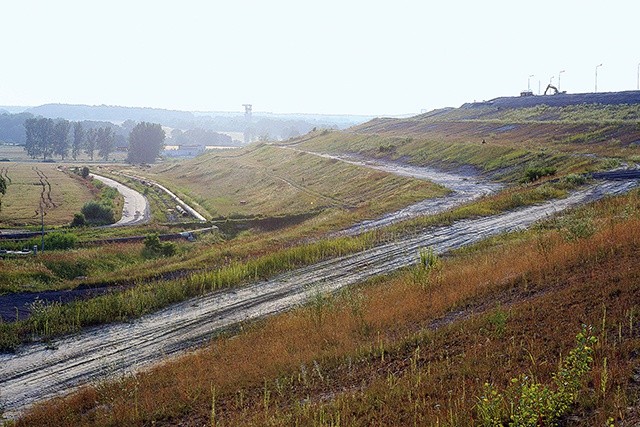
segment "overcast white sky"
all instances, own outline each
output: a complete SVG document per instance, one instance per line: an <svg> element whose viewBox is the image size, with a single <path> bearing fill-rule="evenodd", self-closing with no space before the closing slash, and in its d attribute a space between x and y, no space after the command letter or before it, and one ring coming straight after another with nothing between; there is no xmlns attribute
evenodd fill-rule
<svg viewBox="0 0 640 427"><path fill-rule="evenodd" d="M254 104L254 111L382 115L403 114L515 94L526 88L529 74L533 91L544 90L552 75L555 86L562 69L560 89L572 92L594 91L596 64L604 64L598 70L598 91L636 90L638 64L640 60L640 0L543 0L539 1L461 0L352 0L183 0L179 1L151 0L3 0L0 6L0 105L37 105L50 102L119 105L207 111L238 111L244 102Z"/></svg>

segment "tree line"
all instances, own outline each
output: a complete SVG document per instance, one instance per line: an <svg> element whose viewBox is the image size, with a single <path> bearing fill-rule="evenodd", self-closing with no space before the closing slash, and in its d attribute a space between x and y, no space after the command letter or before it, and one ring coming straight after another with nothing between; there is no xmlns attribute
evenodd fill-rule
<svg viewBox="0 0 640 427"><path fill-rule="evenodd" d="M85 129L81 122L70 122L64 119L55 120L48 118L27 118L24 123L26 138L24 149L30 157L46 160L58 156L63 160L70 156L75 161L83 151L92 160L94 160L96 151L101 160L108 161L115 148L116 133L108 126ZM164 146L165 132L159 124L142 122L133 126L129 135L129 148L127 160L130 163L153 163Z"/></svg>
<svg viewBox="0 0 640 427"><path fill-rule="evenodd" d="M72 123L64 119L55 120L48 118L28 118L24 123L26 138L24 149L30 157L35 158L41 157L44 161L58 155L63 160L70 155L75 161L82 152L89 156L91 160L94 160L96 149L101 158L106 161L114 150L115 133L107 126L85 130L81 122Z"/></svg>

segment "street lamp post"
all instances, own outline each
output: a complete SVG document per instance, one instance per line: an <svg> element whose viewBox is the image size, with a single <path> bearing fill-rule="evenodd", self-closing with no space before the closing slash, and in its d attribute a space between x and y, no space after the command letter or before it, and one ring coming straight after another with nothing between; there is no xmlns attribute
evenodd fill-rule
<svg viewBox="0 0 640 427"><path fill-rule="evenodd" d="M530 89L530 81L531 77L534 77L534 75L529 75L528 78L528 83L527 90L528 92L532 91ZM640 66L639 64L639 68L640 70Z"/></svg>
<svg viewBox="0 0 640 427"><path fill-rule="evenodd" d="M600 63L602 64L598 64L595 68L595 93L599 92L598 91L598 84L597 86L598 80L598 68L602 66L604 64Z"/></svg>
<svg viewBox="0 0 640 427"><path fill-rule="evenodd" d="M561 74L565 72L565 70L561 70L560 72L559 70L558 77L558 91L562 90L561 89L560 83L561 81Z"/></svg>

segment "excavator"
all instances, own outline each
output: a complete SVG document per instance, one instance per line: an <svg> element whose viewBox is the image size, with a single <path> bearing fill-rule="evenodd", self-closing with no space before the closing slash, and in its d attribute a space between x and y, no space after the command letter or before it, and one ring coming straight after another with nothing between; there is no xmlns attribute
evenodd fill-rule
<svg viewBox="0 0 640 427"><path fill-rule="evenodd" d="M559 92L558 88L551 84L548 84L547 88L545 89L544 96L545 94L546 96L550 89L551 90L553 91L552 95L562 94L566 94L566 91Z"/></svg>

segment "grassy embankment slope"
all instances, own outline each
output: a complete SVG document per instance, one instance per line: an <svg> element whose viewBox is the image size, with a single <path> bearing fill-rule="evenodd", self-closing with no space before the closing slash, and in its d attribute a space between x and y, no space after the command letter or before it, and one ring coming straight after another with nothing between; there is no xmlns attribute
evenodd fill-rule
<svg viewBox="0 0 640 427"><path fill-rule="evenodd" d="M170 186L180 195L205 209L210 217L228 218L288 216L323 211L325 216L332 210L334 216L345 217L339 221L343 224L365 217L371 217L400 208L420 200L445 194L447 190L423 181L400 177L387 173L328 159L262 144L257 144L244 149L221 153L208 153L195 159L184 162L159 165L143 173L148 177Z"/></svg>
<svg viewBox="0 0 640 427"><path fill-rule="evenodd" d="M481 425L490 418L507 422L510 410L531 408L521 393L525 388L534 397L547 396L544 405L532 405L538 412L552 407L565 425L603 425L611 416L618 425L634 425L638 415L627 407L637 406L640 334L636 322L640 305L638 254L640 196L637 191L628 196L609 199L584 208L535 230L497 239L451 256L429 273L418 268L379 279L336 297L318 297L308 307L249 326L232 340L218 338L211 347L131 378L86 389L64 400L47 403L20 420L17 425L321 425ZM428 115L408 120L377 120L345 133L314 133L294 142L298 147L327 152L359 152L365 155L458 166L468 164L515 182L528 166L551 165L563 174L617 163L593 159L592 154L634 161L639 132L636 115L619 121L621 109L578 107L578 117L546 119L534 111L490 112L498 117L469 117L469 112L457 110L446 113L465 116L436 119ZM568 379L577 384L576 402L558 411L552 397L559 392L552 378L569 355L582 324L592 325L597 342L587 374ZM486 394L485 382L501 391L509 389L502 403ZM519 389L508 385L523 373L533 380ZM550 392L536 384L550 385Z"/></svg>
<svg viewBox="0 0 640 427"><path fill-rule="evenodd" d="M232 159L206 156L181 165L171 163L170 170L182 169L198 175L188 177L191 187L210 197L217 197L219 187L234 196L235 206L244 207L236 193L251 200L264 200L263 205L248 204L246 215L259 216L277 215L282 210L280 229L288 225L288 215L311 215L309 219L296 227L272 232L247 232L226 242L214 237L202 239L194 244L179 243L174 257L144 257L141 243L110 245L105 248L83 248L62 253L48 252L36 259L0 260L7 283L0 287L0 292L11 292L69 288L90 284L124 287L120 292L62 306L56 305L40 311L32 319L12 324L0 324L0 348L10 349L32 336L50 337L78 330L83 327L136 317L180 300L224 286L238 286L257 276L264 277L329 257L360 250L373 244L373 237L367 237L351 242L344 239L303 244L299 241L360 219L398 208L418 200L445 194L445 189L421 180L400 177L314 156L266 146L256 146ZM204 277L226 277L223 285L212 279L205 288L189 278L195 273L201 282ZM213 184L210 177L220 175L231 175L227 181L219 179ZM275 169L287 178L273 175ZM140 227L139 232L157 229ZM173 182L170 174L163 179ZM44 331L40 324L50 325Z"/></svg>
<svg viewBox="0 0 640 427"><path fill-rule="evenodd" d="M180 244L177 256L170 259L145 260L140 254L142 248L140 244L107 245L101 257L96 257L102 248L86 248L62 253L48 252L36 260L0 260L6 284L0 288L3 292L75 287L81 283L107 283L132 284L138 279L154 277L177 270L220 268L232 261L247 260L263 255L266 247L275 252L284 248L303 237L329 230L405 206L416 201L446 194L446 189L421 180L406 178L308 155L266 146L258 146L230 155L208 155L187 162L156 166L157 173L149 174L177 192L184 186L215 213L219 211L221 216L274 217L275 229L297 223L289 218L298 215L308 220L296 229L278 233L247 233L230 243L219 244L219 239L206 239L195 246ZM60 209L65 209L69 221L82 205L65 199L58 202ZM81 239L110 237L115 232L103 230L101 234L87 230L73 230ZM171 231L156 224L151 226L135 227L135 234ZM63 186L66 192L84 188L75 180L53 169L58 174L69 181ZM21 182L17 179L8 192L6 204L13 205L15 190ZM10 176L16 169L26 173L32 169L10 168ZM82 282L73 279L84 275ZM158 202L156 212L162 208Z"/></svg>

